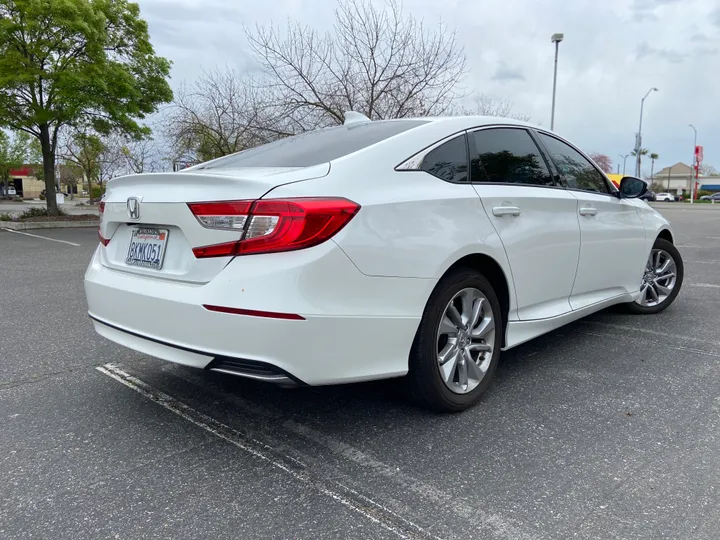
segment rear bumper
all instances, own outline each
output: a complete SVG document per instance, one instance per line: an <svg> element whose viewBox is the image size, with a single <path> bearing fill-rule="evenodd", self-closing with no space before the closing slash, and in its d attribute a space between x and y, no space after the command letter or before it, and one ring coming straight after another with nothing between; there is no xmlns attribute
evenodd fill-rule
<svg viewBox="0 0 720 540"><path fill-rule="evenodd" d="M110 340L145 354L192 367L211 369L283 384L291 382L315 385L343 383L401 376L407 373L408 355L426 301L434 284L433 280L369 277L361 274L333 242L309 250L275 255L237 258L206 285L186 284L136 275L104 267L97 252L86 272L85 283L89 312L97 332ZM304 320L289 320L214 312L203 308L204 303L242 309L299 314Z"/></svg>

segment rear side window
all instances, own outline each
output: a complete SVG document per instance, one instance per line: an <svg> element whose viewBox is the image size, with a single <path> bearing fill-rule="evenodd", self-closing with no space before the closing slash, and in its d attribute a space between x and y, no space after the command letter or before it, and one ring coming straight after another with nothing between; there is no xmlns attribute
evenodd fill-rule
<svg viewBox="0 0 720 540"><path fill-rule="evenodd" d="M359 123L322 129L289 137L224 157L199 168L206 169L219 169L253 167L306 167L328 162L372 145L426 123L422 120L396 120Z"/></svg>
<svg viewBox="0 0 720 540"><path fill-rule="evenodd" d="M573 189L603 193L609 193L609 187L603 175L581 154L565 143L555 138L539 132L540 139L552 157L565 181L568 188Z"/></svg>
<svg viewBox="0 0 720 540"><path fill-rule="evenodd" d="M537 146L527 131L523 129L500 128L475 131L471 135L471 178L473 182L506 183L545 186L551 186L555 185L545 162Z"/></svg>
<svg viewBox="0 0 720 540"><path fill-rule="evenodd" d="M468 155L465 135L463 134L439 146L428 153L422 162L421 169L443 180L456 183L468 181Z"/></svg>

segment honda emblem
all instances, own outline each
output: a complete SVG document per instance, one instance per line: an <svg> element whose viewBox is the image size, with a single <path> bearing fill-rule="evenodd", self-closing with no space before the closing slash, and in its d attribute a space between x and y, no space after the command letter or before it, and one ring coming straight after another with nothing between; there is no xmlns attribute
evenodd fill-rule
<svg viewBox="0 0 720 540"><path fill-rule="evenodd" d="M127 208L130 219L135 220L140 219L140 200L135 197L131 197L127 199Z"/></svg>

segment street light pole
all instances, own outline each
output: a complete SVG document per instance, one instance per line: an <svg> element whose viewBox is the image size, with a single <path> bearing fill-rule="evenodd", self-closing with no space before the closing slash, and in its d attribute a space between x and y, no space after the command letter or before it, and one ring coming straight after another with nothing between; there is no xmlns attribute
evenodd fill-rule
<svg viewBox="0 0 720 540"><path fill-rule="evenodd" d="M623 176L625 175L626 171L626 161L630 154L625 154L627 155L620 155L621 158L623 158Z"/></svg>
<svg viewBox="0 0 720 540"><path fill-rule="evenodd" d="M697 137L697 130L694 125L691 124L689 125L694 131L693 157L691 161L690 182L690 203L693 204L694 200L694 188L695 182L693 178L694 173L693 173L696 162Z"/></svg>
<svg viewBox="0 0 720 540"><path fill-rule="evenodd" d="M641 174L641 158L640 151L642 143L642 125L644 102L651 92L659 90L653 86L646 94L641 101L640 117L639 124L639 129L636 138L636 144L635 148L636 154L636 177L640 178Z"/></svg>
<svg viewBox="0 0 720 540"><path fill-rule="evenodd" d="M551 115L551 130L554 130L555 104L556 98L557 72L558 60L559 47L559 43L564 39L564 34L560 33L556 33L551 36L551 40L555 45L554 73L553 78L552 104Z"/></svg>

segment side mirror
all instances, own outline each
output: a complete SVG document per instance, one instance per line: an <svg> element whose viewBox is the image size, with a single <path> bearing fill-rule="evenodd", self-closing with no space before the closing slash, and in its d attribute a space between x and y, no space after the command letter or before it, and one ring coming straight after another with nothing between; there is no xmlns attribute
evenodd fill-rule
<svg viewBox="0 0 720 540"><path fill-rule="evenodd" d="M648 189L648 183L641 179L633 177L623 177L620 183L620 187L618 193L620 198L632 199L641 197Z"/></svg>

